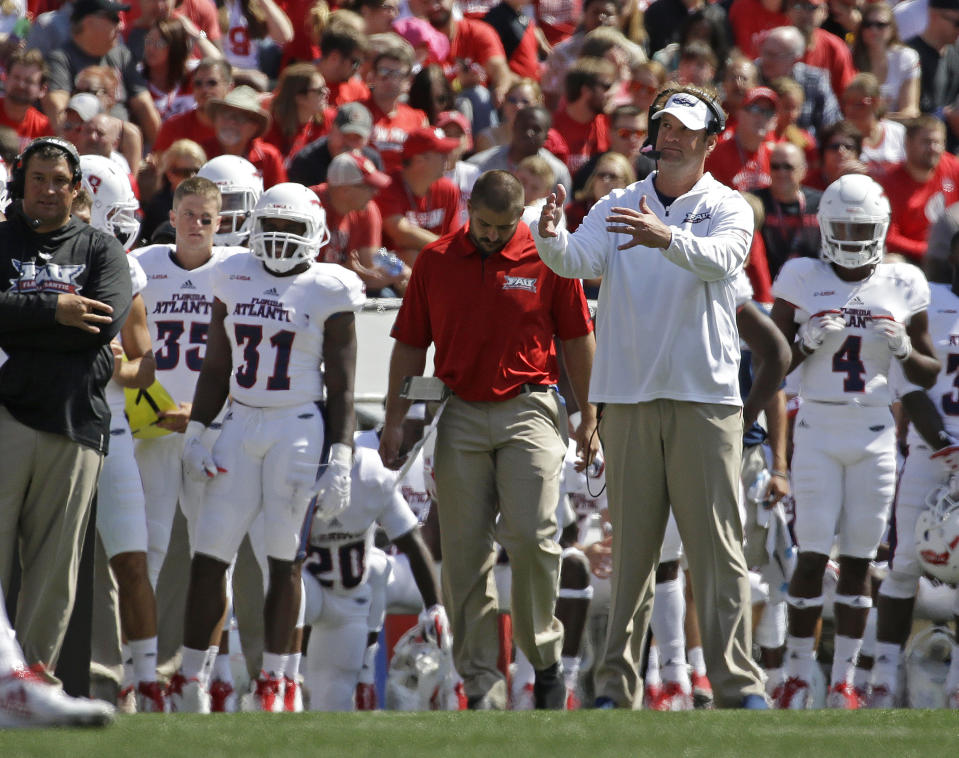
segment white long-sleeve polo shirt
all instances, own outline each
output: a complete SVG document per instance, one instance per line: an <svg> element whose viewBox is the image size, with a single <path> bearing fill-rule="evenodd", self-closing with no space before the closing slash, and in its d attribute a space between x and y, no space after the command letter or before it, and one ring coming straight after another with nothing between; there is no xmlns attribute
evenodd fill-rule
<svg viewBox="0 0 959 758"><path fill-rule="evenodd" d="M559 275L572 278L602 277L596 323L597 348L590 383L591 402L634 403L663 398L694 402L741 405L738 381L740 350L736 321L735 276L745 262L754 229L753 211L739 193L705 174L691 190L664 208L653 186L656 171L644 180L612 193L594 205L575 234L562 230L557 238L540 238L537 225L531 227L539 254L546 264ZM638 209L643 195L650 210L672 228L672 240L665 250L640 246L621 251L616 248L628 240L626 235L606 232L606 218L614 206Z"/></svg>

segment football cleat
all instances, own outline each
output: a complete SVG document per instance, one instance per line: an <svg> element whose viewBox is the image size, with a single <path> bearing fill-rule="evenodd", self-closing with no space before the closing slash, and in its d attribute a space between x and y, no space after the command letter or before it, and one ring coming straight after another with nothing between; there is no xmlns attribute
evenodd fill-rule
<svg viewBox="0 0 959 758"><path fill-rule="evenodd" d="M663 688L661 684L648 684L644 686L643 701L643 708L649 710L654 710L654 704L658 702L662 697L662 692Z"/></svg>
<svg viewBox="0 0 959 758"><path fill-rule="evenodd" d="M187 679L178 671L170 680L167 690L167 699L170 712L191 713L198 713L207 714L211 712L210 694L196 678Z"/></svg>
<svg viewBox="0 0 959 758"><path fill-rule="evenodd" d="M355 693L355 706L357 711L373 711L377 709L377 697L375 685L371 683L358 682Z"/></svg>
<svg viewBox="0 0 959 758"><path fill-rule="evenodd" d="M0 678L0 728L56 726L104 726L114 721L115 708L105 702L67 696L60 687L49 684L29 670L20 668L12 671Z"/></svg>
<svg viewBox="0 0 959 758"><path fill-rule="evenodd" d="M707 676L692 672L691 677L691 683L694 707L697 709L712 709L714 704L714 699L711 684Z"/></svg>
<svg viewBox="0 0 959 758"><path fill-rule="evenodd" d="M890 687L885 684L875 684L871 686L868 700L866 701L869 709L890 709L896 707L896 699L895 694Z"/></svg>
<svg viewBox="0 0 959 758"><path fill-rule="evenodd" d="M691 690L676 681L668 681L663 684L660 696L651 706L651 710L664 711L689 711L694 709L693 698Z"/></svg>
<svg viewBox="0 0 959 758"><path fill-rule="evenodd" d="M166 699L164 690L158 681L145 682L141 681L137 686L136 695L136 708L138 713L165 713L169 710Z"/></svg>
<svg viewBox="0 0 959 758"><path fill-rule="evenodd" d="M534 697L534 686L531 681L513 694L510 710L519 711L532 710L535 708Z"/></svg>
<svg viewBox="0 0 959 758"><path fill-rule="evenodd" d="M809 683L798 677L790 677L785 683L776 701L776 708L780 709L799 710L807 709L810 698L810 687Z"/></svg>
<svg viewBox="0 0 959 758"><path fill-rule="evenodd" d="M137 713L137 694L136 687L132 684L122 688L118 694L116 708L118 713L128 714L133 714Z"/></svg>
<svg viewBox="0 0 959 758"><path fill-rule="evenodd" d="M251 683L251 691L242 698L241 709L246 712L265 712L278 713L284 711L284 683L282 678L269 675L262 671L260 676Z"/></svg>
<svg viewBox="0 0 959 758"><path fill-rule="evenodd" d="M830 687L826 700L826 707L831 709L852 710L857 710L861 708L861 703L858 695L853 685L847 682L840 682Z"/></svg>
<svg viewBox="0 0 959 758"><path fill-rule="evenodd" d="M284 676L284 712L300 713L304 711L303 703L302 688L301 683L294 679Z"/></svg>
<svg viewBox="0 0 959 758"><path fill-rule="evenodd" d="M219 679L212 681L209 690L211 705L211 711L217 713L235 713L237 710L237 696L233 684Z"/></svg>
<svg viewBox="0 0 959 758"><path fill-rule="evenodd" d="M566 695L566 710L578 710L582 708L581 701L577 695L575 689L571 688L567 688Z"/></svg>

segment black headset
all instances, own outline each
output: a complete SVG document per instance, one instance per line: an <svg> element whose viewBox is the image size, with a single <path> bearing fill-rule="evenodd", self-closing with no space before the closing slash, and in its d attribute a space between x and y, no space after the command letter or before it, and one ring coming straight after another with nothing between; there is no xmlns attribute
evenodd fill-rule
<svg viewBox="0 0 959 758"><path fill-rule="evenodd" d="M704 103L712 116L706 127L706 135L719 135L726 129L726 115L719 101L707 91L698 87L686 86L673 86L662 90L654 99L648 110L647 138L642 152L658 160L656 148L660 120L653 117L664 109L671 95L684 93L695 97Z"/></svg>
<svg viewBox="0 0 959 758"><path fill-rule="evenodd" d="M7 187L8 194L11 199L23 199L24 193L26 164L31 155L46 146L51 146L63 151L72 171L72 186L78 186L82 180L82 173L79 154L72 142L56 137L42 137L34 140L22 151L15 161Z"/></svg>

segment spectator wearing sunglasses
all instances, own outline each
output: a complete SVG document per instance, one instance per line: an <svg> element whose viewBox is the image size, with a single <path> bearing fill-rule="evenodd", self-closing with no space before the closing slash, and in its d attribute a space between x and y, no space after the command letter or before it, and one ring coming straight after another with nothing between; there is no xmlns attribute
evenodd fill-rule
<svg viewBox="0 0 959 758"><path fill-rule="evenodd" d="M923 113L932 113L953 103L959 93L959 53L954 44L959 37L959 0L929 0L928 23L924 33L906 40L906 44L918 53L920 70L919 110Z"/></svg>
<svg viewBox="0 0 959 758"><path fill-rule="evenodd" d="M370 93L368 88L356 74L363 62L367 44L365 35L343 24L332 24L324 31L320 39L321 58L317 63L317 67L329 90L329 104L335 108L347 102L367 100Z"/></svg>
<svg viewBox="0 0 959 758"><path fill-rule="evenodd" d="M727 138L719 142L706 160L706 168L718 181L740 191L752 191L770 185L769 155L774 139L778 97L770 88L756 87L749 91L738 114L737 126L731 131L727 131Z"/></svg>
<svg viewBox="0 0 959 758"><path fill-rule="evenodd" d="M594 154L607 150L609 145L607 112L613 88L616 83L616 69L610 62L604 59L582 58L572 66L566 76L565 87L566 103L553 114L553 126L563 137L569 150L569 156L566 162L571 173L576 171Z"/></svg>
<svg viewBox="0 0 959 758"><path fill-rule="evenodd" d="M655 162L641 150L647 135L647 114L632 105L622 105L613 110L610 116L610 151L626 157L630 163L636 179L644 179L656 166ZM603 153L594 156L578 170L573 179L573 196L576 198L596 169L599 160L608 153Z"/></svg>
<svg viewBox="0 0 959 758"><path fill-rule="evenodd" d="M863 138L862 134L850 121L844 120L834 124L823 131L819 145L819 167L815 170L809 170L804 183L819 190L824 190L833 182L843 175L851 173L868 173L865 164L860 160Z"/></svg>
<svg viewBox="0 0 959 758"><path fill-rule="evenodd" d="M853 63L858 71L875 75L880 80L880 96L889 118L896 119L910 118L919 115L920 69L919 56L916 50L901 42L896 20L889 4L882 1L868 4L862 11L862 20L852 48Z"/></svg>
<svg viewBox="0 0 959 758"><path fill-rule="evenodd" d="M273 123L263 139L278 149L286 161L308 144L327 134L335 112L327 106L328 91L322 76L312 63L292 63L282 71L269 107Z"/></svg>

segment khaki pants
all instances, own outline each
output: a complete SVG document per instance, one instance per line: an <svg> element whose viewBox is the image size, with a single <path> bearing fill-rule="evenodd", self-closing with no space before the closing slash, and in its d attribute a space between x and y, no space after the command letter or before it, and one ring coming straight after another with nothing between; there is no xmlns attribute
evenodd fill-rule
<svg viewBox="0 0 959 758"><path fill-rule="evenodd" d="M494 540L503 546L509 556L512 572L511 607L514 638L535 669L545 669L560 659L563 628L554 615L559 579L561 549L554 540L560 476L566 449L563 433L568 420L558 395L551 391L524 395L502 402L470 403L454 396L449 401L437 426L436 471L443 564L442 589L454 636L453 659L469 697L488 696L493 703L504 708L506 696L505 683L498 669L498 605L492 569L496 558Z"/></svg>
<svg viewBox="0 0 959 758"><path fill-rule="evenodd" d="M28 664L42 663L52 670L56 665L74 603L80 553L102 460L100 453L70 440L64 436L35 430L16 421L5 407L0 406L0 586L8 586L18 548L22 569L22 579L14 627Z"/></svg>
<svg viewBox="0 0 959 758"><path fill-rule="evenodd" d="M596 695L609 697L622 706L631 707L639 694L638 664L653 601L654 582L669 510L673 510L686 551L702 631L704 655L718 706L737 707L746 694L763 694L759 670L751 658L749 582L742 547L742 527L738 506L742 429L740 408L734 406L658 400L644 403L607 405L601 426L603 448L606 456L610 519L613 527L613 571L611 579L611 606L605 656L596 674Z"/></svg>

